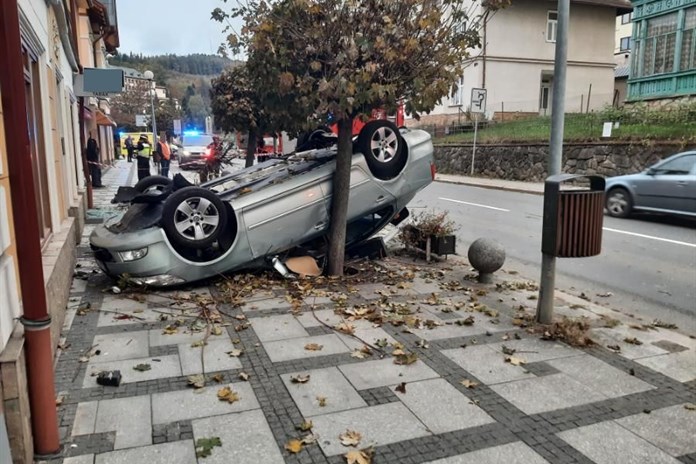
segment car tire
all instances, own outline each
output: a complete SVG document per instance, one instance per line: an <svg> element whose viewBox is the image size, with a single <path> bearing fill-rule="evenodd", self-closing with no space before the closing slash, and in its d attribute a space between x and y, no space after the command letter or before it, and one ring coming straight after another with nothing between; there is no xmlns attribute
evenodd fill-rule
<svg viewBox="0 0 696 464"><path fill-rule="evenodd" d="M170 178L162 176L149 176L137 182L134 188L137 192L142 193L146 193L159 194L171 186L172 182Z"/></svg>
<svg viewBox="0 0 696 464"><path fill-rule="evenodd" d="M215 242L226 227L228 210L226 205L214 192L198 187L186 187L175 192L167 198L163 206L162 217L162 226L169 239L176 244L195 249L201 249L209 247Z"/></svg>
<svg viewBox="0 0 696 464"><path fill-rule="evenodd" d="M605 206L609 215L613 217L622 218L629 216L633 207L633 201L631 195L626 189L619 187L610 190L607 194Z"/></svg>
<svg viewBox="0 0 696 464"><path fill-rule="evenodd" d="M397 176L405 167L407 155L406 154L405 143L395 124L386 120L375 120L367 123L362 129L356 141L356 149L363 154L372 174L379 179L388 180Z"/></svg>

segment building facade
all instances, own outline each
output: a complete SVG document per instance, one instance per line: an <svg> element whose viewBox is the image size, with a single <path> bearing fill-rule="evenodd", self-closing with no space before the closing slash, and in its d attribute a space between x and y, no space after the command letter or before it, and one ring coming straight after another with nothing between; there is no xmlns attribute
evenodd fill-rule
<svg viewBox="0 0 696 464"><path fill-rule="evenodd" d="M633 34L634 48L632 52L630 75L628 82L628 101L637 101L682 98L696 95L696 0L631 0L634 6L633 23Z"/></svg>
<svg viewBox="0 0 696 464"><path fill-rule="evenodd" d="M437 106L431 114L422 116L421 124L455 124L465 116L469 108L472 88L485 88L488 92L486 113L489 118L512 117L516 114L531 115L535 114L548 115L551 111L557 19L556 2L544 0L514 0L510 6L493 14L481 32L484 46L471 51L466 68L456 91ZM614 44L616 16L632 11L628 0L572 0L570 12L566 112L576 112L599 109L612 102L614 94Z"/></svg>
<svg viewBox="0 0 696 464"><path fill-rule="evenodd" d="M52 414L31 414L33 410L49 411L30 401L29 391L45 388L36 381L42 381L51 389L49 400L53 402L53 372L46 372L43 378L34 373L36 345L31 352L27 348L37 337L28 333L45 332L46 357L52 358L59 339L74 269L76 244L80 241L85 214L87 178L84 173L83 159L84 137L90 130L100 134L103 159L107 163L113 156L113 135L109 133L108 102L81 102L73 84L82 67L100 66L105 52L119 45L114 1L102 3L96 0L13 0L0 4L0 62L13 63L0 73L0 463L33 463L35 452L47 452L31 433L38 420L51 421ZM23 325L31 321L38 305L46 313L40 328L26 333ZM29 249L37 251L35 272L28 274L19 270L32 258L25 252ZM40 288L41 299L27 303L28 288ZM17 209L18 199L25 198L28 190L36 200ZM36 243L28 243L28 236L37 237ZM18 249L23 249L22 262L18 260ZM86 36L80 24L89 28ZM30 223L37 228L21 228ZM26 146L16 141L26 139ZM59 433L55 423L55 437Z"/></svg>

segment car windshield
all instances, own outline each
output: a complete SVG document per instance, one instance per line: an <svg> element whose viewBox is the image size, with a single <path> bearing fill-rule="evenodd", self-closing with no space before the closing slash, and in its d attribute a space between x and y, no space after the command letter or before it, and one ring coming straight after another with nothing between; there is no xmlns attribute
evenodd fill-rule
<svg viewBox="0 0 696 464"><path fill-rule="evenodd" d="M214 141L211 135L197 135L195 136L185 136L183 139L183 146L207 146Z"/></svg>

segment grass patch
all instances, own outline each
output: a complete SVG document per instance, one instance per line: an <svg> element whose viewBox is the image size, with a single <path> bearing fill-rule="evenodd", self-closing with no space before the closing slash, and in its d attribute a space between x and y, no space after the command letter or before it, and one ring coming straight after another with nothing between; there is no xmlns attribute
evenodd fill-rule
<svg viewBox="0 0 696 464"><path fill-rule="evenodd" d="M696 142L696 121L688 119L678 122L656 118L653 122L628 120L621 123L619 128L613 130L611 140L681 140L685 143L691 143ZM540 117L506 122L492 123L485 128L479 130L477 141L481 143L547 142L550 138L551 128L551 117ZM601 138L604 121L620 120L620 118L605 119L611 116L600 113L568 114L565 119L564 140L581 142L606 140ZM435 143L472 143L474 136L474 132L464 132L435 138Z"/></svg>

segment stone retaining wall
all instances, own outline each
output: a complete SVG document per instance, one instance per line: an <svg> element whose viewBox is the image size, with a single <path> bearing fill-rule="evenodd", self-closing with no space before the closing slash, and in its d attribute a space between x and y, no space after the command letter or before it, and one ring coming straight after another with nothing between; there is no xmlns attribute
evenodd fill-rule
<svg viewBox="0 0 696 464"><path fill-rule="evenodd" d="M639 143L603 143L565 144L561 172L575 174L598 174L607 177L638 172L666 157L693 147L683 147L679 142L643 144ZM476 151L474 176L480 177L526 181L543 181L546 176L545 168L549 150L548 145L530 144L498 144L494 145L478 145ZM472 144L459 144L457 145L436 145L435 156L438 172L445 174L471 175Z"/></svg>

